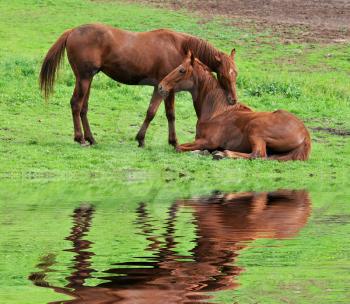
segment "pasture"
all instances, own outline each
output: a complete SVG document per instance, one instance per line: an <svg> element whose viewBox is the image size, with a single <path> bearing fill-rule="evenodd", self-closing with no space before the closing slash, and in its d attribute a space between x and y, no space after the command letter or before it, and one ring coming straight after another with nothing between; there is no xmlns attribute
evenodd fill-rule
<svg viewBox="0 0 350 304"><path fill-rule="evenodd" d="M236 249L238 258L231 262L241 269L235 276L237 287L215 292L211 301L218 303L347 303L349 299L349 254L350 212L348 206L350 198L349 182L350 154L350 44L348 39L286 39L283 33L271 29L237 22L215 13L206 18L205 13L151 6L143 1L68 1L0 0L0 231L0 303L63 303L80 303L54 289L35 286L33 275L52 286L66 287L74 273L74 258L80 254L71 248L72 224L80 221L71 212L80 206L91 205L96 209L91 227L79 240L87 238L94 253L89 259L94 270L85 280L84 286L93 286L108 281L106 270L114 263L130 262L130 247L135 262L150 259L147 249L154 234L159 236L160 244L166 242L167 228L175 233L173 249L181 257L191 256L197 240L194 216L190 211L183 211L170 229L167 221L173 201L209 195L215 191L227 193L273 191L279 189L306 189L312 203L308 222L295 237L286 239L257 237L242 249ZM97 145L84 148L73 142L73 129L69 102L74 86L74 77L66 59L60 71L53 95L46 103L39 90L38 79L41 64L46 52L64 30L86 23L103 23L133 31L144 31L160 28L169 28L199 36L228 54L233 47L237 49L236 60L239 71L237 83L239 99L258 111L288 110L303 120L310 131L313 145L310 159L305 162L291 162L232 160L213 161L211 157L187 153L177 153L167 142L167 122L162 104L148 131L144 148L138 148L134 138L145 116L153 88L142 86L128 86L114 82L101 73L94 77L90 96L89 119ZM176 127L179 143L191 142L194 138L196 118L190 93L178 93L176 97ZM153 235L137 232L141 225L136 215L147 214L154 229ZM292 35L302 36L303 27L291 28ZM141 212L140 202L147 204L146 212Z"/></svg>

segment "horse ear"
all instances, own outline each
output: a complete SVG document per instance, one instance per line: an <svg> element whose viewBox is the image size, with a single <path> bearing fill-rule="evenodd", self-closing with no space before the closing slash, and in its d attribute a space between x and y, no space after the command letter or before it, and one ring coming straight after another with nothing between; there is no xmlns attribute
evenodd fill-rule
<svg viewBox="0 0 350 304"><path fill-rule="evenodd" d="M230 55L233 60L234 58L236 53L236 49L234 47L231 52L231 55Z"/></svg>
<svg viewBox="0 0 350 304"><path fill-rule="evenodd" d="M191 53L191 58L190 56L191 61L191 65L193 65L195 61L195 57L193 53Z"/></svg>
<svg viewBox="0 0 350 304"><path fill-rule="evenodd" d="M215 55L215 59L216 59L218 63L221 63L221 57L217 55Z"/></svg>
<svg viewBox="0 0 350 304"><path fill-rule="evenodd" d="M190 59L190 62L192 66L195 60L195 58L193 54L189 49L187 53L187 58Z"/></svg>

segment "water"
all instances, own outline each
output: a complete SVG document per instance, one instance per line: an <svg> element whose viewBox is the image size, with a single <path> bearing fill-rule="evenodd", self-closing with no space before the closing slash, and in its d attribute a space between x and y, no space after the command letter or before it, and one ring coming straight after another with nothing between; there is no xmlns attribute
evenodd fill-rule
<svg viewBox="0 0 350 304"><path fill-rule="evenodd" d="M82 303L86 304L111 303L306 303L320 293L319 286L325 293L321 298L330 303L345 303L350 291L346 283L349 263L344 259L349 251L339 252L339 246L347 237L340 233L341 242L332 241L338 230L338 226L348 224L349 216L337 217L324 204L313 207L310 193L305 190L278 190L269 192L214 192L210 195L165 200L163 196L158 200L147 192L144 199L125 196L112 199L74 202L66 201L57 202L54 194L50 203L33 204L31 197L21 208L1 208L6 217L2 218L1 224L8 232L0 247L2 283L3 288L0 292L0 303ZM321 227L327 226L328 231L316 229L317 225Z"/></svg>
<svg viewBox="0 0 350 304"><path fill-rule="evenodd" d="M51 253L44 255L36 266L38 271L31 273L28 278L36 286L52 289L56 292L71 296L76 299L62 302L63 303L202 303L210 300L214 297L208 293L237 288L236 279L243 270L234 263L240 251L258 238L293 238L306 223L311 211L311 204L308 192L302 191L280 190L282 191L254 193L217 193L212 196L176 201L169 206L163 226L163 232L159 234L154 225L154 220L148 210L147 203L141 202L135 211L135 218L130 224L135 227L135 233L149 242L144 249L146 255L137 258L132 249L124 262L115 263L111 262L100 274L93 266L94 243L89 240L89 233L94 225L94 216L97 211L93 205L83 204L72 211L72 227L69 234L65 239L70 242L71 248L64 250L73 253L70 275L66 277L68 283L64 286L55 286L46 280L47 274L53 271L55 260ZM176 229L179 216L187 217L187 225L193 230L185 245L181 239L186 237L186 229ZM103 282L91 285L85 285L88 279L102 280ZM125 238L121 234L118 238ZM188 244L190 248L184 249Z"/></svg>

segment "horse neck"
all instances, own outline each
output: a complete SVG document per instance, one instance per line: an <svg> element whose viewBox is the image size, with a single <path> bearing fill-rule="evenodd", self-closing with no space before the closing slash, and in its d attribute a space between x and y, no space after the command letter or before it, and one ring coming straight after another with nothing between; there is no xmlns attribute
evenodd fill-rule
<svg viewBox="0 0 350 304"><path fill-rule="evenodd" d="M208 71L204 70L198 63L194 67L194 87L192 91L192 95L195 109L197 116L199 120L207 120L226 111L230 106L227 102L226 94L215 77Z"/></svg>

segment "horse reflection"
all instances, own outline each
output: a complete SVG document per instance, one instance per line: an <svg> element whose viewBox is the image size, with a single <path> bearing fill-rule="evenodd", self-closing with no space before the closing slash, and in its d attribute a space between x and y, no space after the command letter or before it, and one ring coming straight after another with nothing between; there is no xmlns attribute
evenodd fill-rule
<svg viewBox="0 0 350 304"><path fill-rule="evenodd" d="M83 239L88 232L94 209L89 207L75 209L73 216L75 224L68 239L73 243L74 260L75 264L73 274L67 278L69 284L65 287L55 287L46 282L46 275L55 258L44 257L43 261L36 266L42 270L29 276L35 285L51 288L57 292L72 296L74 300L54 302L52 303L81 304L134 303L204 303L213 297L207 293L237 288L236 278L242 270L234 264L235 258L239 255L239 251L247 246L251 241L261 238L293 238L306 223L311 210L311 204L307 191L299 191L281 190L276 192L215 194L209 197L175 201L170 207L164 235L156 236L151 217L147 209L147 204L141 203L137 210L137 220L135 224L139 227L140 231L151 243L146 250L153 252L154 259L143 262L118 263L105 272L108 276L102 278L108 282L92 287L84 286L85 280L92 277L92 270L90 260L93 253L88 251L91 243ZM190 251L191 259L184 260L176 251L175 226L180 209L192 213L197 235L194 248ZM165 242L160 241L161 237L165 238Z"/></svg>

